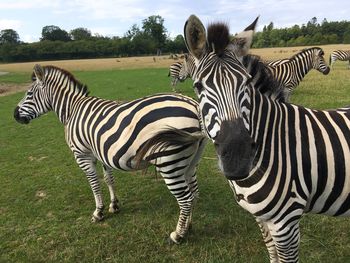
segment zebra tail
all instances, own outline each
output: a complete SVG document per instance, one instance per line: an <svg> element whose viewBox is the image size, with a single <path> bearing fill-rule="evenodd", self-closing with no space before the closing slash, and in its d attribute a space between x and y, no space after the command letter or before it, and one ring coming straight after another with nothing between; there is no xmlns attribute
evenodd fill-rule
<svg viewBox="0 0 350 263"><path fill-rule="evenodd" d="M134 158L135 163L137 168L142 168L141 162L144 160L148 161L152 159L152 155L156 152L160 152L164 150L170 146L189 146L193 144L202 139L206 138L204 134L200 132L192 133L182 130L174 128L170 128L165 130L158 133L154 136L145 142L137 152ZM145 159L145 157L148 152L148 155Z"/></svg>
<svg viewBox="0 0 350 263"><path fill-rule="evenodd" d="M332 61L331 60L331 55L333 54L330 54L329 59L329 64L330 66Z"/></svg>

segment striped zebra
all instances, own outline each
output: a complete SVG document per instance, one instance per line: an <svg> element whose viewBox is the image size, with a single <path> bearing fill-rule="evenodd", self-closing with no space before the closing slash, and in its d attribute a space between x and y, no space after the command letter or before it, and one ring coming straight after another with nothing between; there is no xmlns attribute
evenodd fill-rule
<svg viewBox="0 0 350 263"><path fill-rule="evenodd" d="M275 61L271 61L267 63L267 64L275 77L287 90L289 94L298 86L300 82L306 75L310 70L315 69L325 75L329 74L330 68L326 63L324 59L324 52L321 48L317 47L310 48L304 49L293 56L289 59L284 59Z"/></svg>
<svg viewBox="0 0 350 263"><path fill-rule="evenodd" d="M183 79L192 78L195 72L196 68L195 62L195 58L189 53L185 53L184 55L184 59L182 68L180 72L180 75Z"/></svg>
<svg viewBox="0 0 350 263"><path fill-rule="evenodd" d="M213 141L219 160L219 166L228 180L239 205L251 213L259 224L270 258L270 262L298 262L300 237L299 221L304 213L314 213L335 216L350 216L350 108L326 111L314 110L284 102L282 94L283 86L273 87L274 93L262 94L251 81L252 77L242 63L243 56L249 51L257 19L231 41L228 27L224 24L212 24L206 33L204 26L196 16L192 15L186 22L184 30L185 42L189 50L196 58L197 71L194 77L194 89L199 99L200 110L207 135ZM260 77L272 86L276 85L272 78ZM256 74L265 74L265 71L257 71ZM253 58L248 64L255 63Z"/></svg>
<svg viewBox="0 0 350 263"><path fill-rule="evenodd" d="M128 171L144 168L151 164L155 164L158 172L162 175L167 186L176 199L180 208L180 213L176 229L170 234L170 238L174 243L179 243L186 233L191 223L193 204L198 193L198 187L196 177L196 169L206 141L200 136L197 142L180 147L168 145L160 150L147 154L143 160L136 162L134 157L138 151L154 134L171 126L194 135L202 133L198 115L198 104L193 99L179 95L158 94L120 104L114 101L88 96L88 90L68 72L57 67L35 65L33 75L33 81L25 96L19 103L14 112L14 118L20 123L26 124L43 114L52 110L56 113L60 121L64 125L66 142L72 151L79 166L86 175L95 198L96 207L92 217L93 222L102 220L104 207L95 162L100 161L103 166L104 179L108 187L111 200L108 211L113 213L119 210L118 201L114 189L114 179L112 175L112 169L118 169Z"/></svg>
<svg viewBox="0 0 350 263"><path fill-rule="evenodd" d="M345 61L349 61L348 67L350 70L350 50L336 50L332 52L330 56L329 61L331 68L333 68L333 64L334 64L336 60Z"/></svg>
<svg viewBox="0 0 350 263"><path fill-rule="evenodd" d="M187 78L185 77L184 79L184 77L180 75L180 71L182 70L183 66L183 62L176 62L172 64L171 64L169 68L168 78L169 77L171 77L171 83L173 92L177 92L176 86L179 81L181 82L185 80Z"/></svg>
<svg viewBox="0 0 350 263"><path fill-rule="evenodd" d="M173 86L173 92L177 91L175 88L178 82L178 81L182 82L186 80L188 78L192 78L196 69L194 57L190 54L186 53L184 55L184 60L181 62L176 62L174 63L170 66L168 76L172 77L171 85Z"/></svg>

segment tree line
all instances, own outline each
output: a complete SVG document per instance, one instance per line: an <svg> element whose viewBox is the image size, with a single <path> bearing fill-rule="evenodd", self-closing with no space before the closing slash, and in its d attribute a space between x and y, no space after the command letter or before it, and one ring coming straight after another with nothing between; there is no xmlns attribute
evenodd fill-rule
<svg viewBox="0 0 350 263"><path fill-rule="evenodd" d="M158 55L164 53L181 53L187 51L184 41L183 36L179 35L172 39L167 35L167 30L164 26L164 20L160 15L155 15L143 20L141 28L135 24L121 37L108 37L96 34L92 35L91 31L85 28L77 28L68 32L54 25L44 26L42 30L40 41L32 43L25 43L21 41L17 32L12 29L0 30L0 62L19 62L43 60L76 59L110 57L118 57L148 55ZM346 21L334 22L328 22L325 18L320 24L315 17L302 26L296 25L286 28L274 28L273 22L264 27L262 31L256 33L253 43L253 48L274 47L316 45L350 43L350 22Z"/></svg>
<svg viewBox="0 0 350 263"><path fill-rule="evenodd" d="M78 59L88 58L117 57L148 55L159 55L162 53L180 53L185 51L186 47L182 35L179 35L172 39L167 35L167 30L164 26L164 20L161 16L155 15L143 20L141 28L135 24L121 37L108 37L96 34L92 35L91 31L85 28L77 28L68 32L56 26L52 25L46 26L42 28L40 41L32 43L25 43L21 41L17 32L12 29L0 30L0 62L21 62L43 60Z"/></svg>
<svg viewBox="0 0 350 263"><path fill-rule="evenodd" d="M350 44L350 21L341 21L329 22L325 19L320 23L318 23L317 18L313 17L311 20L301 26L297 25L287 28L274 28L273 22L263 28L262 32L256 32L253 43L253 47L259 48L270 47L302 46L333 44Z"/></svg>

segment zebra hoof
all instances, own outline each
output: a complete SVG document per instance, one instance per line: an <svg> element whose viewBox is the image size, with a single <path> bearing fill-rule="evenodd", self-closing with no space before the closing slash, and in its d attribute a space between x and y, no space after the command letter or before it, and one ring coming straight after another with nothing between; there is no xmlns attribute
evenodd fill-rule
<svg viewBox="0 0 350 263"><path fill-rule="evenodd" d="M121 210L120 209L117 203L111 203L109 207L109 210L107 210L111 213L117 213Z"/></svg>
<svg viewBox="0 0 350 263"><path fill-rule="evenodd" d="M177 245L181 243L183 239L183 237L182 237L177 234L175 233L177 232L172 232L168 238L168 244L171 245L175 244Z"/></svg>
<svg viewBox="0 0 350 263"><path fill-rule="evenodd" d="M102 212L97 212L99 213L94 213L91 219L92 224L93 223L96 223L102 221L104 218L104 216Z"/></svg>

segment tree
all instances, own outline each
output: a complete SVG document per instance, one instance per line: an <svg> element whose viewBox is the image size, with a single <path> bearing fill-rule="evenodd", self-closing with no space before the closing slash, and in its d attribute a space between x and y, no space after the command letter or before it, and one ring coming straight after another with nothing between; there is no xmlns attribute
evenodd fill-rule
<svg viewBox="0 0 350 263"><path fill-rule="evenodd" d="M91 31L85 28L79 27L81 28L77 28L70 31L71 38L74 40L86 40L91 39L92 36Z"/></svg>
<svg viewBox="0 0 350 263"><path fill-rule="evenodd" d="M71 40L71 39L67 31L61 29L57 26L52 25L48 26L43 27L42 32L42 36L40 40L43 41L47 40L52 41L62 41L66 42Z"/></svg>
<svg viewBox="0 0 350 263"><path fill-rule="evenodd" d="M14 30L10 29L5 29L0 31L0 44L16 44L20 43L19 37L18 33Z"/></svg>
<svg viewBox="0 0 350 263"><path fill-rule="evenodd" d="M163 24L164 24L164 20L161 16L157 15L153 15L143 20L143 24L142 29L143 29L145 34L147 34L152 38L156 45L157 51L157 55L160 55L161 51L165 44L167 37L166 33L167 31Z"/></svg>
<svg viewBox="0 0 350 263"><path fill-rule="evenodd" d="M139 27L135 24L133 24L131 28L125 33L125 37L129 39L130 40L131 40L142 32L140 31Z"/></svg>
<svg viewBox="0 0 350 263"><path fill-rule="evenodd" d="M344 31L343 42L345 44L350 44L350 24L349 24L345 32Z"/></svg>

